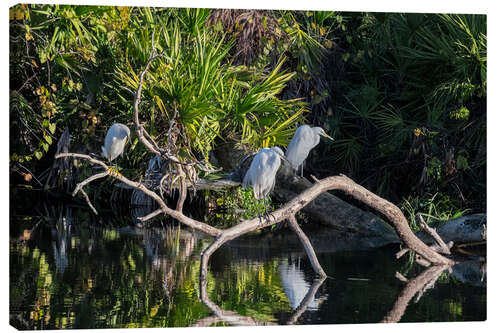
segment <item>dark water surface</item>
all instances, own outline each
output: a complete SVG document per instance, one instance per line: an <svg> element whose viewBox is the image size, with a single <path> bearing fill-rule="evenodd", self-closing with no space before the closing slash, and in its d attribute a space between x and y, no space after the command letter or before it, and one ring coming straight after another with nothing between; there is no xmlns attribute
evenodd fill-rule
<svg viewBox="0 0 500 333"><path fill-rule="evenodd" d="M199 281L200 254L212 240L187 229L177 227L134 228L92 221L87 212L67 209L58 218L14 215L10 223L10 323L19 329L161 327L223 325L228 323L216 318L208 306L200 300ZM223 246L210 259L206 291L211 301L222 309L262 323L295 324L374 323L382 320L408 322L433 321L477 321L486 319L486 267L481 261L470 261L453 267L452 272L446 271L434 275L412 263L408 258L393 259L398 246L368 251L319 252L318 258L329 278L321 282L316 280L307 258L294 238L289 237L272 246L255 236ZM426 287L417 292L410 290L406 284L394 276L398 272ZM308 295L313 296L306 302L302 300Z"/></svg>

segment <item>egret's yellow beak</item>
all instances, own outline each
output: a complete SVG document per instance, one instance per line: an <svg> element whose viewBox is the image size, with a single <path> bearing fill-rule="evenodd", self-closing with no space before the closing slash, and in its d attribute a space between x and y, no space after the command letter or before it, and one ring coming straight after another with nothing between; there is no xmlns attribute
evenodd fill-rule
<svg viewBox="0 0 500 333"><path fill-rule="evenodd" d="M324 132L323 132L319 134L333 141L335 140L330 136L328 135Z"/></svg>

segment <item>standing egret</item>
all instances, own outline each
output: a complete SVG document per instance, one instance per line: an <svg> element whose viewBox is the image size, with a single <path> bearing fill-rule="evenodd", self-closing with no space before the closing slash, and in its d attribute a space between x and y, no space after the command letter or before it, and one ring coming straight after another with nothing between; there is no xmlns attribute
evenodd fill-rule
<svg viewBox="0 0 500 333"><path fill-rule="evenodd" d="M325 133L325 131L320 127L311 127L308 125L301 125L296 131L290 143L287 148L286 155L287 160L290 162L294 170L297 171L299 166L301 166L301 176L303 176L303 164L309 153L320 141L320 136L323 136L333 141L334 139Z"/></svg>
<svg viewBox="0 0 500 333"><path fill-rule="evenodd" d="M129 128L125 125L120 123L114 123L109 129L105 138L104 146L102 146L102 156L106 158L110 162L118 157L118 155L123 155L124 148L128 139L130 142L130 132Z"/></svg>
<svg viewBox="0 0 500 333"><path fill-rule="evenodd" d="M242 184L243 187L252 186L254 196L257 200L261 200L273 190L275 183L275 176L281 164L281 159L285 159L283 151L277 147L265 148L260 149L253 159L250 166L245 175ZM265 207L266 213L267 215L267 207Z"/></svg>

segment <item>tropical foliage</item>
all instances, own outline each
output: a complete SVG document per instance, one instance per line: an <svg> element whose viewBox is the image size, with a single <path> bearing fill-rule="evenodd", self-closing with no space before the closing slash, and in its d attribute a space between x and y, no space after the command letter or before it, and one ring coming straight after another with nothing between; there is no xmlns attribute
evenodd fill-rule
<svg viewBox="0 0 500 333"><path fill-rule="evenodd" d="M13 182L37 186L43 182L44 171L50 166L58 137L66 126L70 128L74 150L97 152L109 124L120 121L132 125L132 101L140 74L153 48L163 56L155 59L146 75L140 108L140 119L160 144L168 146L182 159L210 160L211 153L223 142L254 151L260 147L276 145L286 146L298 124L305 122L321 126L336 139L333 143L323 143L312 152L308 166L318 177L344 172L363 185L393 201L401 203L416 196L452 198L450 204L458 210L485 211L486 163L486 16L480 15L315 12L149 8L96 6L17 5L10 10L10 65L11 173ZM147 162L147 151L135 143L121 165L136 175Z"/></svg>

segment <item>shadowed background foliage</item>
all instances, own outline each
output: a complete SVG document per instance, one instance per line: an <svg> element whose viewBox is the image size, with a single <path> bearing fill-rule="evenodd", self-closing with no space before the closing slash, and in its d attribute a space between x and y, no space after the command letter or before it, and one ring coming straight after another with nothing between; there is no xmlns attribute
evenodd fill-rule
<svg viewBox="0 0 500 333"><path fill-rule="evenodd" d="M210 162L213 151L224 145L252 150L273 145L286 146L298 125L304 123L322 126L336 141L322 144L313 150L307 164L308 171L320 177L344 173L372 191L400 205L411 220L417 210L442 220L486 209L486 15L472 15L236 10L44 5L17 5L10 9L10 186L52 189L61 185L61 180L48 177L58 139L66 126L70 129L73 151L98 152L108 127L115 121L132 125L132 102L139 75L151 51L151 37L154 31L154 44L164 56L154 61L146 76L141 107L141 118L159 143L169 146L182 159L196 158ZM126 176L138 178L148 163L147 151L133 139L133 143L120 163Z"/></svg>

